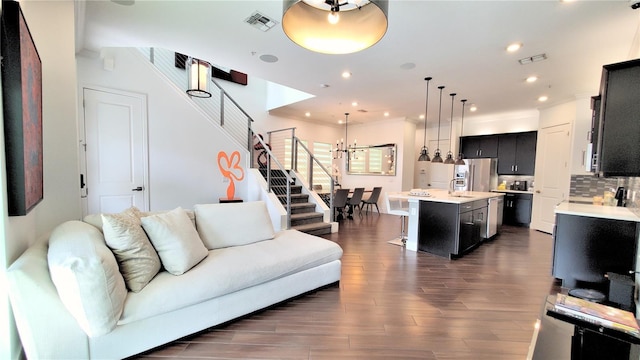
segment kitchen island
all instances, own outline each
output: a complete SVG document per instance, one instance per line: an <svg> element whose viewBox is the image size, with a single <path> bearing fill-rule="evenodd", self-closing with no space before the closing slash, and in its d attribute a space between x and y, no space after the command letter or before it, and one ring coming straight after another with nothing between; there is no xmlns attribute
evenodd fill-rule
<svg viewBox="0 0 640 360"><path fill-rule="evenodd" d="M488 199L503 197L504 194L492 192L459 191L451 193L445 190L430 189L407 192L387 193L390 203L396 203L408 210L409 216L406 249L414 251L424 251L440 256L450 258L458 257L478 246L486 236L487 221L492 221L488 217Z"/></svg>
<svg viewBox="0 0 640 360"><path fill-rule="evenodd" d="M554 233L554 245L552 273L555 278L562 280L562 286L569 289L583 286L606 290L608 281L605 277L606 273L610 272L627 275L631 271L637 270L636 265L638 239L640 232L640 217L635 213L638 209L577 203L565 201L555 207L556 219Z"/></svg>

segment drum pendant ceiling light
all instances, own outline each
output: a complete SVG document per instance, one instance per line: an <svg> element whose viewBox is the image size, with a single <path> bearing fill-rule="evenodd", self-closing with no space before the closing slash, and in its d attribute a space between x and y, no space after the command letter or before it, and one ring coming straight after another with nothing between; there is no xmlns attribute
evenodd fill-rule
<svg viewBox="0 0 640 360"><path fill-rule="evenodd" d="M446 87L444 86L437 86L440 91L439 111L438 120L438 130L437 145L437 149L435 150L434 157L432 160L432 163L443 163L443 160L441 156L441 152L439 147L440 135L441 116L442 98L442 90Z"/></svg>
<svg viewBox="0 0 640 360"><path fill-rule="evenodd" d="M211 77L211 64L205 61L190 57L186 61L186 67L188 74L188 86L186 91L191 97L208 98L213 95L208 90Z"/></svg>
<svg viewBox="0 0 640 360"><path fill-rule="evenodd" d="M388 11L388 0L343 0L342 4L339 0L283 0L282 26L285 33L292 41L302 47L315 52L327 54L348 54L363 50L375 44L385 35L388 25L387 15Z"/></svg>
<svg viewBox="0 0 640 360"><path fill-rule="evenodd" d="M429 89L429 83L432 78L433 77L426 77L425 80L427 81L426 102L425 108L424 129L424 136L423 147L421 148L420 155L418 159L418 161L431 161L428 150L428 148L426 145L427 122L428 116L428 111Z"/></svg>

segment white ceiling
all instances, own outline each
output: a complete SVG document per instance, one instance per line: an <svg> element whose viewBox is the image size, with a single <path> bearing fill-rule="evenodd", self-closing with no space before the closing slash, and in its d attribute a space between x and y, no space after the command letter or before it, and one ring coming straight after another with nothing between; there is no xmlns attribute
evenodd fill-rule
<svg viewBox="0 0 640 360"><path fill-rule="evenodd" d="M475 114L464 112L466 117L534 109L598 93L602 65L640 57L638 33L640 10L632 10L629 1L425 1L389 0L389 28L384 38L374 46L358 53L345 55L325 55L311 52L292 43L281 29L282 1L201 1L180 1L122 0L116 2L102 0L85 2L84 33L81 37L87 50L98 50L103 47L160 47L188 54L233 69L264 79L312 94L314 98L270 111L277 116L335 124L350 112L349 123L383 120L385 110L390 118L416 119L425 111L426 76L433 77L429 94L429 124L438 120L438 86L443 84L443 119L449 119L452 92L457 93L454 117L459 117L461 107L458 100L465 98L479 108ZM243 21L257 10L279 23L265 33ZM547 60L521 66L517 60L542 53L548 56ZM515 54L505 52L506 45L515 41L524 43L523 48ZM260 61L260 55L274 55L280 60L272 64ZM540 77L536 83L528 84L523 80L531 74ZM340 76L343 71L351 71L352 77L346 81ZM542 94L550 99L543 105L536 100ZM407 64L416 64L413 68L405 69ZM310 118L303 116L308 110Z"/></svg>

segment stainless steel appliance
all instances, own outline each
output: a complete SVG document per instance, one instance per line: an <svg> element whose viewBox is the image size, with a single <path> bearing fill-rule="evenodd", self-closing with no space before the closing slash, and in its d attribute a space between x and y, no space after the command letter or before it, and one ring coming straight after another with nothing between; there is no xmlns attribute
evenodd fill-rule
<svg viewBox="0 0 640 360"><path fill-rule="evenodd" d="M488 214L487 223L486 238L488 239L492 237L498 233L502 224L503 213L504 205L504 200L502 196L494 198L490 198L488 201Z"/></svg>
<svg viewBox="0 0 640 360"><path fill-rule="evenodd" d="M456 165L454 171L454 176L456 180L454 183L454 190L459 191L477 191L488 192L497 188L498 183L497 166L497 159L493 158L487 158L485 159L464 159L465 165Z"/></svg>

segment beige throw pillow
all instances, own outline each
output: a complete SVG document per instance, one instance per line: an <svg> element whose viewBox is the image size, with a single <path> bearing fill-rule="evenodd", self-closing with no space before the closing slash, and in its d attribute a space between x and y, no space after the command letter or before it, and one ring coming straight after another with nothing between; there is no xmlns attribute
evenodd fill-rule
<svg viewBox="0 0 640 360"><path fill-rule="evenodd" d="M102 214L102 220L103 232L106 244L113 252L118 262L120 270L127 286L132 292L139 292L151 281L160 270L161 264L159 257L148 238L141 225L140 216L140 212L137 208L133 207L121 213L115 214Z"/></svg>
<svg viewBox="0 0 640 360"><path fill-rule="evenodd" d="M141 218L142 226L148 235L160 258L163 266L170 273L174 275L181 275L197 264L207 256L208 252L184 209L179 207L168 212Z"/></svg>

